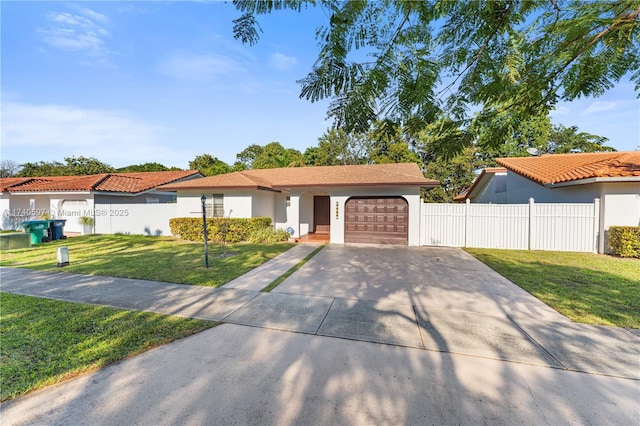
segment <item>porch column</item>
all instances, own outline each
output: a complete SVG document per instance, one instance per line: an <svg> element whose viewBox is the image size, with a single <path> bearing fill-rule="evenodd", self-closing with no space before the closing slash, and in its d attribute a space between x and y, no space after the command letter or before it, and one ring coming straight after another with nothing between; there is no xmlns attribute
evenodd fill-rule
<svg viewBox="0 0 640 426"><path fill-rule="evenodd" d="M294 230L293 237L296 238L300 237L300 193L294 192L292 191L290 195L290 203L287 209L287 227L290 227Z"/></svg>

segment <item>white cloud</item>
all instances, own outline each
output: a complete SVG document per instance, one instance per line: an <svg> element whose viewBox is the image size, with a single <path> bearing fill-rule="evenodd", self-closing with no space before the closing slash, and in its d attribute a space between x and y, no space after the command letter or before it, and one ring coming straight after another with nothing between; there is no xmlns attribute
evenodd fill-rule
<svg viewBox="0 0 640 426"><path fill-rule="evenodd" d="M158 65L158 70L164 74L177 79L199 81L210 81L222 76L233 76L246 71L241 63L230 57L221 55L207 54L198 55L194 54L176 54L166 59Z"/></svg>
<svg viewBox="0 0 640 426"><path fill-rule="evenodd" d="M585 111L586 114L588 114L605 111L615 108L616 104L615 102L611 101L596 101L591 104Z"/></svg>
<svg viewBox="0 0 640 426"><path fill-rule="evenodd" d="M51 25L47 28L38 30L42 37L42 41L53 48L66 51L84 52L96 60L100 65L111 66L112 64L108 57L113 53L106 46L106 41L111 35L103 25L111 22L107 16L86 8L76 8L75 13L63 12L53 12L47 15L47 19Z"/></svg>
<svg viewBox="0 0 640 426"><path fill-rule="evenodd" d="M294 67L299 62L296 58L279 53L275 53L270 55L269 60L269 66L276 69L284 71L288 70Z"/></svg>
<svg viewBox="0 0 640 426"><path fill-rule="evenodd" d="M76 155L91 156L116 167L150 161L166 162L172 166L177 158L186 157L183 153L172 149L170 141L173 130L154 124L146 122L123 110L87 109L65 105L39 105L4 101L2 107L2 157L20 162L31 161L61 161L63 156Z"/></svg>

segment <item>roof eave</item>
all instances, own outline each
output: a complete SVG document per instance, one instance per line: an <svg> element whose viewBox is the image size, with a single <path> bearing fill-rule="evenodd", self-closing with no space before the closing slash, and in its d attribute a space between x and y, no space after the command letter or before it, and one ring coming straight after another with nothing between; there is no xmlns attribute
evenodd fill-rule
<svg viewBox="0 0 640 426"><path fill-rule="evenodd" d="M180 187L164 186L157 188L164 191L192 191L215 190L257 190L261 189L266 190L270 188L255 185L249 186L225 185L211 185L209 186L198 186Z"/></svg>
<svg viewBox="0 0 640 426"><path fill-rule="evenodd" d="M89 195L94 193L96 191L88 190L61 190L45 191L29 190L27 191L8 191L9 194L14 195L64 195L68 194L79 195L77 194L84 195Z"/></svg>
<svg viewBox="0 0 640 426"><path fill-rule="evenodd" d="M301 188L334 188L357 187L405 187L409 186L413 187L430 188L436 187L440 185L440 181L427 182L429 183L421 182L411 182L393 183L385 182L363 183L343 183L321 184L305 184L283 185L274 185L273 188L276 189L286 190L294 188L298 189Z"/></svg>
<svg viewBox="0 0 640 426"><path fill-rule="evenodd" d="M553 189L554 188L573 186L590 184L597 183L603 183L626 182L640 182L640 176L630 176L626 177L599 177L583 179L561 182L556 183L552 182L547 183L543 184L545 187Z"/></svg>

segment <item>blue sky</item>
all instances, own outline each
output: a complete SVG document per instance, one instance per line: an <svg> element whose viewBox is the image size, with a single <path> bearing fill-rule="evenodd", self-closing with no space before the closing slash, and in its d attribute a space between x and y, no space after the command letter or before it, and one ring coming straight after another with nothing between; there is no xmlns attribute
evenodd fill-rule
<svg viewBox="0 0 640 426"><path fill-rule="evenodd" d="M65 156L92 156L115 167L150 162L185 168L198 154L209 153L231 164L236 154L251 144L263 145L273 141L301 151L313 146L330 125L325 119L328 102L311 103L299 98L300 88L295 81L306 76L318 53L314 30L327 19L321 9L313 8L303 13L281 12L261 18L261 41L254 47L232 39L232 20L240 16L231 4L219 2L1 2L1 23L1 158L23 163L29 161L62 161ZM608 137L610 145L620 150L635 150L640 144L640 104L629 81L623 81L604 96L560 104L552 116L554 123L579 126L580 130Z"/></svg>

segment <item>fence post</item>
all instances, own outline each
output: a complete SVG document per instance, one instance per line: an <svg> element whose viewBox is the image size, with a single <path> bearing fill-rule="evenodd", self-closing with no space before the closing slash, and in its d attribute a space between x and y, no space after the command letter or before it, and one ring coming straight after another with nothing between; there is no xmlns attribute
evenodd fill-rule
<svg viewBox="0 0 640 426"><path fill-rule="evenodd" d="M534 206L535 202L533 197L529 198L528 221L528 250L532 250L534 245L532 244L532 240L535 234L534 233L534 228L533 230L534 224L533 218L534 210Z"/></svg>
<svg viewBox="0 0 640 426"><path fill-rule="evenodd" d="M595 197L594 202L594 208L593 213L594 221L594 225L593 229L594 233L594 244L593 253L604 253L604 231L601 235L600 230L600 199Z"/></svg>
<svg viewBox="0 0 640 426"><path fill-rule="evenodd" d="M470 219L470 205L471 203L469 198L467 198L465 204L465 215L464 236L464 247L468 247L468 235L470 227L469 225Z"/></svg>

